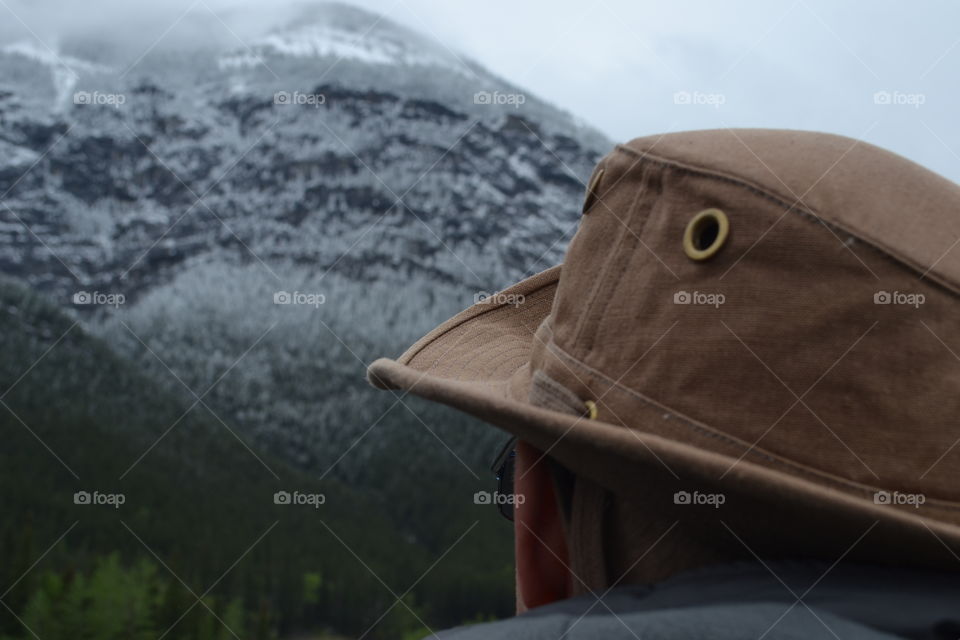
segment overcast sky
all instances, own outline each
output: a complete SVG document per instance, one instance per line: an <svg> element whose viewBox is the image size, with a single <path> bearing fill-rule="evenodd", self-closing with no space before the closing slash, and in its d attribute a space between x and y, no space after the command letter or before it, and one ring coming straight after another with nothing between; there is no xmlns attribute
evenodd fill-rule
<svg viewBox="0 0 960 640"><path fill-rule="evenodd" d="M722 127L777 127L823 130L859 138L893 149L960 182L960 2L923 2L804 0L777 2L697 2L617 0L532 2L521 0L490 0L480 3L404 0L400 2L361 0L365 6L376 7L403 22L429 30L498 73L578 115L618 140L670 130ZM690 93L690 104L676 104L676 92Z"/></svg>
<svg viewBox="0 0 960 640"><path fill-rule="evenodd" d="M486 0L477 3L454 0L352 0L356 3L433 36L450 48L473 58L498 74L565 109L618 140L665 131L718 127L778 127L824 130L863 139L893 149L960 182L960 83L960 3L948 0L835 2L827 0L658 2L639 0ZM42 39L54 38L56 30L123 20L123 14L150 15L156 25L166 24L196 2L222 12L249 3L245 0L85 0L0 0L0 24L20 26L3 14L14 12ZM260 6L277 7L287 0L264 0Z"/></svg>

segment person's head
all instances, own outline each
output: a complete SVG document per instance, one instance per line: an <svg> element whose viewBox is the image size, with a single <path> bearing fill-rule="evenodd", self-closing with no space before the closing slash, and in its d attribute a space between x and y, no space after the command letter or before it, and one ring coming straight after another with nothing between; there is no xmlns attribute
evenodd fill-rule
<svg viewBox="0 0 960 640"><path fill-rule="evenodd" d="M699 535L689 522L669 521L669 514L659 513L657 504L644 504L640 493L634 496L620 496L576 475L548 455L524 441L517 441L516 446L513 492L524 497L514 508L514 524L518 612L587 592L599 593L619 585L651 583L688 569L744 558L743 549Z"/></svg>
<svg viewBox="0 0 960 640"><path fill-rule="evenodd" d="M524 496L512 510L515 539L517 613L587 592L598 596L615 587L632 584L652 584L688 570L728 563L785 560L833 563L841 560L923 565L921 558L898 558L882 537L864 540L875 524L814 509L788 500L777 504L742 494L696 493L705 504L688 504L677 496L690 495L672 475L655 471L638 477L634 491L611 491L582 474L576 474L548 454L521 439L515 443L513 493Z"/></svg>
<svg viewBox="0 0 960 640"><path fill-rule="evenodd" d="M562 265L543 271L456 315L412 346L396 361L381 359L370 365L369 378L376 386L406 390L461 409L508 431L527 444L519 446L517 489L528 494L516 522L519 594L527 606L624 582L652 582L690 568L732 559L777 556L907 563L955 563L960 545L960 491L954 472L960 460L955 427L960 407L955 318L960 311L960 187L894 154L859 141L813 132L750 129L683 132L635 139L602 158L588 183L581 220ZM573 471L573 482L556 482L555 466Z"/></svg>

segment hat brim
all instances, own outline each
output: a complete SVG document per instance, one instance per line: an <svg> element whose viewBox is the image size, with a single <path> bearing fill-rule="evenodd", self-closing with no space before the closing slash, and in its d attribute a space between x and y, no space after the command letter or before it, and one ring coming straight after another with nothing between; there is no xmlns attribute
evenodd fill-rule
<svg viewBox="0 0 960 640"><path fill-rule="evenodd" d="M529 365L538 327L550 314L560 275L559 265L529 278L455 315L415 343L397 360L382 358L371 363L367 379L376 387L403 391L459 409L506 431L548 453L570 469L616 492L627 493L635 489L640 475L649 483L651 474L661 473L664 484L675 484L678 476L688 485L706 487L762 505L788 505L795 510L807 510L842 527L844 521L851 531L863 523L871 527L872 536L881 540L880 546L898 544L911 548L911 560L929 556L932 563L942 562L944 550L960 549L960 528L948 519L880 504L843 488L843 483L789 473L644 431L532 405L527 398L532 376ZM884 525L873 530L871 523Z"/></svg>

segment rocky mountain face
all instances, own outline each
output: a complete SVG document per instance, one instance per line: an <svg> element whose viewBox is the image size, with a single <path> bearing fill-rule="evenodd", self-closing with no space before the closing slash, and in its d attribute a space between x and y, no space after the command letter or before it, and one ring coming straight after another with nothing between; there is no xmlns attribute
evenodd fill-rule
<svg viewBox="0 0 960 640"><path fill-rule="evenodd" d="M377 355L392 355L424 331L481 295L557 263L576 225L585 178L610 143L592 129L431 40L383 18L342 4L308 6L290 21L242 42L199 38L129 56L104 41L67 41L56 53L34 43L8 43L0 51L0 270L75 312L87 326L180 393L199 395L240 433L304 466L325 469L393 403L361 388L363 365ZM309 293L284 306L281 293ZM217 21L200 22L194 29L217 28Z"/></svg>

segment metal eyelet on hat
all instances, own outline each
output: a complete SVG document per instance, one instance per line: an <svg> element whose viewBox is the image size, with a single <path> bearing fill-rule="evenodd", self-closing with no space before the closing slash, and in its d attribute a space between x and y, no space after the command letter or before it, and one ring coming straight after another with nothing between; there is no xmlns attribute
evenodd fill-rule
<svg viewBox="0 0 960 640"><path fill-rule="evenodd" d="M711 208L700 211L687 224L683 239L683 247L688 258L697 261L704 261L715 255L725 243L729 234L729 221L726 215L722 210L715 208Z"/></svg>
<svg viewBox="0 0 960 640"><path fill-rule="evenodd" d="M584 401L584 406L586 407L587 411L586 417L591 420L596 419L598 415L598 411L597 406L595 401L591 400Z"/></svg>

